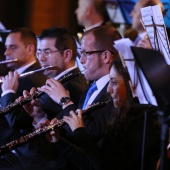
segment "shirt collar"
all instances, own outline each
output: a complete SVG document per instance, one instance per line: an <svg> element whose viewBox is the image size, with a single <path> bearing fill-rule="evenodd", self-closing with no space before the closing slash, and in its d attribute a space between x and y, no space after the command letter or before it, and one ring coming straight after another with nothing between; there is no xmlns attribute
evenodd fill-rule
<svg viewBox="0 0 170 170"><path fill-rule="evenodd" d="M109 74L106 75L96 81L96 84L99 91L104 88L104 86L108 83L110 78L109 79Z"/></svg>
<svg viewBox="0 0 170 170"><path fill-rule="evenodd" d="M101 21L93 25L91 25L91 26L87 28L88 27L85 27L84 32L93 28L99 26L104 22L102 21Z"/></svg>
<svg viewBox="0 0 170 170"><path fill-rule="evenodd" d="M35 63L36 63L36 60L26 65L15 70L16 72L17 70L18 74L20 74L24 72L25 70Z"/></svg>

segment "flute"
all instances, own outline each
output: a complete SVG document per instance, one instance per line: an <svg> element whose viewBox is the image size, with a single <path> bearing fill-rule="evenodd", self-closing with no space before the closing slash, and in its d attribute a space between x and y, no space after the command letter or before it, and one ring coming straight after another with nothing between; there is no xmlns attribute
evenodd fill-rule
<svg viewBox="0 0 170 170"><path fill-rule="evenodd" d="M12 59L8 60L0 61L0 64L6 64L14 62L17 62L19 60L17 59Z"/></svg>
<svg viewBox="0 0 170 170"><path fill-rule="evenodd" d="M28 103L34 99L36 99L42 95L43 94L45 93L40 91L36 90L38 91L35 91L35 93L19 101L16 101L8 105L0 110L0 116L2 116L6 114L10 111L12 111L18 108L19 108L25 104ZM67 74L62 78L58 80L58 81L62 83L62 84L71 79L74 77L78 76L79 72L72 72L74 73L69 73Z"/></svg>
<svg viewBox="0 0 170 170"><path fill-rule="evenodd" d="M30 133L25 135L26 136L23 136L18 139L4 145L0 146L0 155L2 155L16 148L21 145L26 143L31 140L36 138L42 135L44 135L58 127L62 126L64 123L63 119L59 120L57 120L57 122L51 125L47 125L42 128L40 128ZM111 99L110 97L107 101L99 102L96 103L90 106L85 110L83 110L83 115L88 113L105 105L111 101Z"/></svg>
<svg viewBox="0 0 170 170"><path fill-rule="evenodd" d="M55 66L46 66L48 67L43 67L39 69L31 71L24 73L20 74L19 77L23 77L31 75L38 72L46 70L57 69L57 67ZM0 83L4 82L2 80L2 79L0 79Z"/></svg>

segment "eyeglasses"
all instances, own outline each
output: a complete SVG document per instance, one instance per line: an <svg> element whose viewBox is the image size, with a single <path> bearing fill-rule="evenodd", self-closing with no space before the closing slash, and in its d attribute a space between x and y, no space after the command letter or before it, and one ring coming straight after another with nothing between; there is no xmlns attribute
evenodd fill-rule
<svg viewBox="0 0 170 170"><path fill-rule="evenodd" d="M108 50L99 50L97 51L86 51L88 52L84 51L80 51L80 54L87 57L88 56L95 53L101 53L105 51L110 51ZM109 52L114 55L114 52L112 51Z"/></svg>
<svg viewBox="0 0 170 170"><path fill-rule="evenodd" d="M38 50L36 53L38 59L43 53L45 57L50 57L52 53L60 52L56 50L57 51L51 51L50 49L47 49L43 50Z"/></svg>
<svg viewBox="0 0 170 170"><path fill-rule="evenodd" d="M80 54L84 56L86 56L96 53L101 53L107 50L99 50L97 51L86 51L88 52L84 51L80 51Z"/></svg>

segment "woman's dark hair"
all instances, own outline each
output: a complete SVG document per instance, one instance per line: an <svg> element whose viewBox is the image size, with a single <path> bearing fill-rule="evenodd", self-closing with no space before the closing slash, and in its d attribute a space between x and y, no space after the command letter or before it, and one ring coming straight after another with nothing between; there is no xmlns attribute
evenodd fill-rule
<svg viewBox="0 0 170 170"><path fill-rule="evenodd" d="M130 85L129 84L130 79L129 74L126 68L124 67L120 58L117 59L116 59L111 63L110 68L110 69L114 67L114 68L118 74L122 76L126 86L127 92L127 100L125 106L124 106L120 108L114 108L113 111L112 117L108 123L108 127L107 130L109 130L113 128L113 127L117 127L117 125L121 123L118 122L122 121L121 122L125 120L128 116L128 114L129 110L132 105L133 101L133 97Z"/></svg>

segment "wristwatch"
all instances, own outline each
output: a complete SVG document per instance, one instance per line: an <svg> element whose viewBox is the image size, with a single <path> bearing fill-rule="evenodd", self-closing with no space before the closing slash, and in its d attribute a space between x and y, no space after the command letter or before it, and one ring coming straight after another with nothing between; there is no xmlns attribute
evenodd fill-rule
<svg viewBox="0 0 170 170"><path fill-rule="evenodd" d="M64 105L68 104L71 100L71 98L67 97L62 97L60 100L59 105L63 106Z"/></svg>

